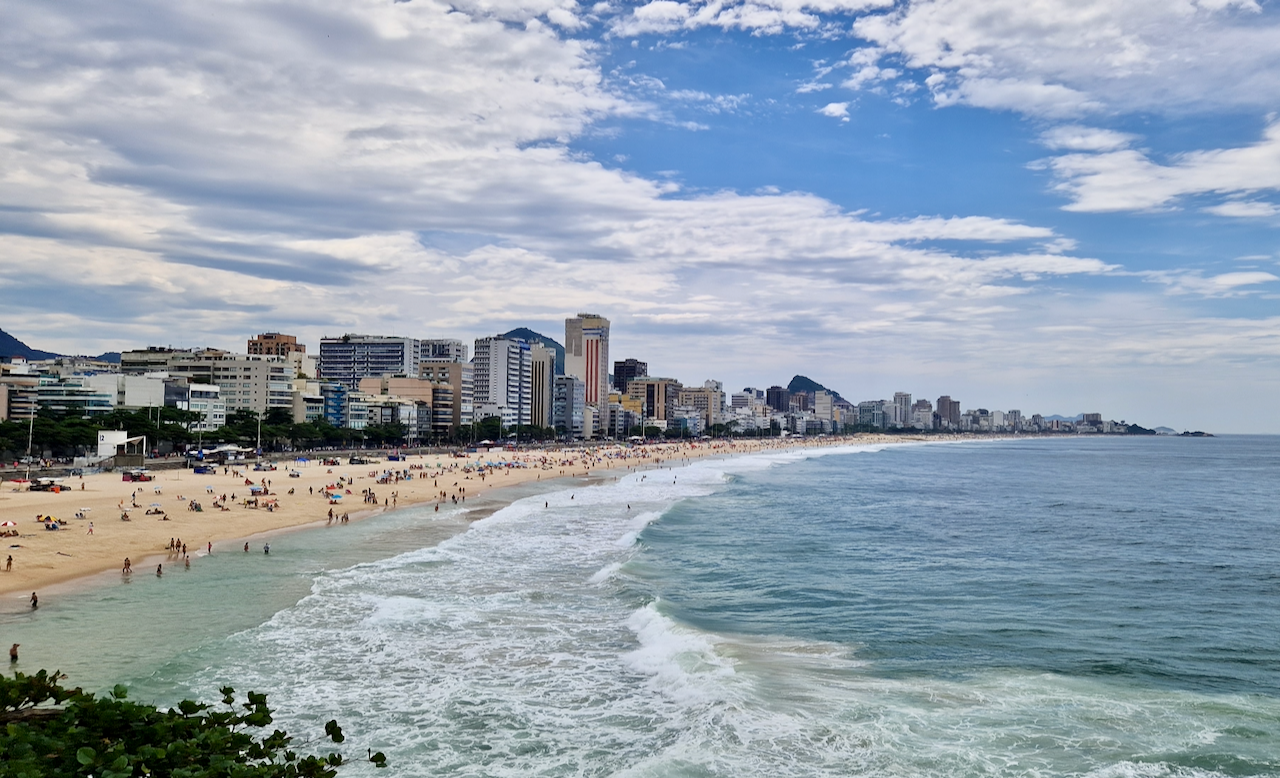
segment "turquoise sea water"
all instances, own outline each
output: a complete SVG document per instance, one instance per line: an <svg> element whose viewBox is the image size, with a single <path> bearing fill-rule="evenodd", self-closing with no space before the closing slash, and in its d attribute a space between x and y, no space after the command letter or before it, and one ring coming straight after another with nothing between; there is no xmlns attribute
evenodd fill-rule
<svg viewBox="0 0 1280 778"><path fill-rule="evenodd" d="M268 692L290 731L316 731L329 717L343 720L354 752L386 750L397 776L1280 776L1280 438L1240 438L1026 440L796 452L703 462L529 496L466 529L463 517L412 509L363 523L274 537L271 555L220 552L185 571L45 599L40 612L0 614L0 639L23 642L25 669L53 662L86 687L130 683L134 696L168 703L189 695L209 697L220 683Z"/></svg>

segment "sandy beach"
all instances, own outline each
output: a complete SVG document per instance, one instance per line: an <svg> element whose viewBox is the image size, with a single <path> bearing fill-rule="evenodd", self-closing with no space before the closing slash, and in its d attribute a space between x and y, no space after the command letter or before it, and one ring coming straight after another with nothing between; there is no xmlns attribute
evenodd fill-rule
<svg viewBox="0 0 1280 778"><path fill-rule="evenodd" d="M597 445L533 451L476 453L463 456L436 455L410 456L404 461L388 461L376 454L377 464L325 466L321 461L275 461L276 470L254 471L252 462L217 468L214 474L198 475L191 470L157 470L150 482L124 482L120 473L103 473L67 479L62 492L31 492L8 481L0 483L0 523L10 522L0 555L0 596L24 599L46 586L121 568L127 557L134 563L134 574L154 574L154 568L140 565L160 554L164 565L197 564L208 549L231 551L228 541L300 526L339 520L345 514L353 522L384 511L428 503L453 504L495 489L547 479L680 464L699 457L743 454L776 449L905 441L901 436L860 435L820 439L667 443L634 447ZM55 517L60 527L55 532L36 517ZM170 541L183 543L187 553L170 551ZM266 493L250 494L253 486Z"/></svg>

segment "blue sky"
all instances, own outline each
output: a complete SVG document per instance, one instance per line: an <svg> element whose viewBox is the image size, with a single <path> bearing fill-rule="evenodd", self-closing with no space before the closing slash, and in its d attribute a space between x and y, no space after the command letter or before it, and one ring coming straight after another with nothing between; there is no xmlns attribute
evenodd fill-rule
<svg viewBox="0 0 1280 778"><path fill-rule="evenodd" d="M966 406L1054 413L1094 411L1144 424L1241 432L1280 432L1280 419L1236 407L1280 389L1280 251L1280 28L1274 4L1249 0L779 0L576 4L573 0L350 0L43 2L18 0L0 6L0 326L40 348L88 353L155 344L236 348L259 330L290 331L308 342L346 331L469 339L523 325L561 337L563 317L588 310L613 319L613 356L647 359L654 373L764 387L803 372L854 399L952 394Z"/></svg>

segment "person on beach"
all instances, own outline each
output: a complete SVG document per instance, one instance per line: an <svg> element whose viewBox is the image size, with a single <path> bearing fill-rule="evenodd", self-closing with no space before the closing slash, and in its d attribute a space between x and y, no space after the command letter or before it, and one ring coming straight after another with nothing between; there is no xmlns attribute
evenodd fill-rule
<svg viewBox="0 0 1280 778"><path fill-rule="evenodd" d="M94 525L92 521L90 521L88 526L87 535L93 535L94 533Z"/></svg>
<svg viewBox="0 0 1280 778"><path fill-rule="evenodd" d="M20 644L14 643L11 647L9 651L9 655L11 664L17 662L19 658L18 651Z"/></svg>
<svg viewBox="0 0 1280 778"><path fill-rule="evenodd" d="M130 558L126 557L123 564L122 573L126 575L131 574L132 570Z"/></svg>
<svg viewBox="0 0 1280 778"><path fill-rule="evenodd" d="M212 551L212 543L208 541L207 548L207 554L211 555Z"/></svg>
<svg viewBox="0 0 1280 778"><path fill-rule="evenodd" d="M38 609L38 603L39 601L36 592L33 592L30 599L31 606L33 610Z"/></svg>
<svg viewBox="0 0 1280 778"><path fill-rule="evenodd" d="M158 564L157 567L156 573L156 577L158 578L162 577L162 564Z"/></svg>
<svg viewBox="0 0 1280 778"><path fill-rule="evenodd" d="M184 565L185 569L189 570L191 566L190 557L185 555L184 560Z"/></svg>
<svg viewBox="0 0 1280 778"><path fill-rule="evenodd" d="M249 544L247 541L244 545L244 551L246 554L249 550Z"/></svg>
<svg viewBox="0 0 1280 778"><path fill-rule="evenodd" d="M269 543L264 543L264 545L263 549L264 555L269 555L270 551L270 547Z"/></svg>
<svg viewBox="0 0 1280 778"><path fill-rule="evenodd" d="M13 559L12 555L9 555L6 561L5 572L12 572Z"/></svg>

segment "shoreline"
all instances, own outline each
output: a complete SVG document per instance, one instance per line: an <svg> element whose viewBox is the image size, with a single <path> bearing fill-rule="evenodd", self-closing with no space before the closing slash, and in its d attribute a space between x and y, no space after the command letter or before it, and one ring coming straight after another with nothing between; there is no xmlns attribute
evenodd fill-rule
<svg viewBox="0 0 1280 778"><path fill-rule="evenodd" d="M102 473L69 480L69 492L0 492L0 521L16 521L19 538L5 538L0 559L0 596L9 610L33 591L60 594L105 582L103 576L119 570L126 556L134 563L135 574L145 574L147 565L183 562L165 548L169 537L182 538L194 565L203 557L208 543L224 548L264 537L326 526L329 510L350 513L352 523L401 509L433 503L452 507L454 498L494 498L510 487L681 464L708 457L745 455L771 451L831 448L838 446L924 442L913 437L866 434L817 439L671 442L640 446L571 446L548 450L491 452L461 456L416 455L399 462L336 466L280 461L275 471L252 471L250 462L227 467L228 472L197 476L190 470L156 471L154 482L124 483L116 473ZM270 496L280 504L274 512L244 505L245 479L270 483ZM351 477L339 502L331 503L312 491L334 484L341 475ZM55 515L64 528L51 532L35 521L35 515ZM413 474L414 479L378 484L378 477L387 471ZM169 515L167 522L143 513L157 502ZM381 504L354 502L364 489L372 489ZM129 523L119 522L120 503L132 504ZM227 494L227 510L213 510L213 497ZM205 510L196 513L185 508L191 499L200 502ZM4 560L12 554L14 570L4 573ZM83 519L65 518L85 507ZM95 534L86 533L92 521ZM499 497L497 511L506 501Z"/></svg>

